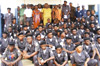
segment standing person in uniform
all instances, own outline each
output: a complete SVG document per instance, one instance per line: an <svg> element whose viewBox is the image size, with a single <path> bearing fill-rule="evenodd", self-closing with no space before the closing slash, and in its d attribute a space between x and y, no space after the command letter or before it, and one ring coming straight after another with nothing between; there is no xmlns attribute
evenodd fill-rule
<svg viewBox="0 0 100 66"><path fill-rule="evenodd" d="M7 8L8 12L9 13L6 13L4 17L5 21L5 28L8 28L10 24L11 25L12 24L13 14L11 12L11 8Z"/></svg>
<svg viewBox="0 0 100 66"><path fill-rule="evenodd" d="M37 55L39 50L39 45L38 44L34 44L33 39L31 34L30 34L26 36L27 42L26 46L23 52L23 55L24 59L29 59L33 61L35 66L39 66L37 59Z"/></svg>
<svg viewBox="0 0 100 66"><path fill-rule="evenodd" d="M55 59L54 57L54 62L55 66L69 66L68 63L68 58L67 53L63 51L63 49L61 45L57 45L59 46L56 46L56 50L54 51L54 55Z"/></svg>
<svg viewBox="0 0 100 66"><path fill-rule="evenodd" d="M35 9L34 11L33 9L33 14L32 15L34 24L34 28L37 28L39 26L40 22L40 11L38 10L38 6L36 4Z"/></svg>
<svg viewBox="0 0 100 66"><path fill-rule="evenodd" d="M71 60L72 66L96 66L97 62L97 60L91 59L90 58L90 57L86 51L83 51L83 49L82 45L78 45L76 46L76 50L71 56Z"/></svg>
<svg viewBox="0 0 100 66"><path fill-rule="evenodd" d="M53 62L54 56L52 50L50 50L47 46L45 41L42 41L40 44L41 50L39 52L38 57L38 61L40 65L41 66L53 66Z"/></svg>
<svg viewBox="0 0 100 66"><path fill-rule="evenodd" d="M72 3L70 3L70 17L71 21L75 21L75 7L72 6Z"/></svg>
<svg viewBox="0 0 100 66"><path fill-rule="evenodd" d="M45 3L44 8L41 10L42 14L43 21L44 27L46 25L48 17L51 21L51 12L52 12L50 8L49 7L48 3Z"/></svg>
<svg viewBox="0 0 100 66"><path fill-rule="evenodd" d="M84 5L82 5L82 9L81 12L83 17L86 18L87 15L86 14L87 10L86 10Z"/></svg>
<svg viewBox="0 0 100 66"><path fill-rule="evenodd" d="M21 55L19 51L15 48L15 43L13 42L9 42L9 45L7 49L3 54L1 61L2 61L1 66L23 66L23 65L21 61ZM5 61L5 59L6 59L6 60Z"/></svg>
<svg viewBox="0 0 100 66"><path fill-rule="evenodd" d="M77 10L75 13L75 17L77 21L79 17L80 19L82 16L82 14L80 10L80 6L79 7L78 5Z"/></svg>
<svg viewBox="0 0 100 66"><path fill-rule="evenodd" d="M62 7L62 15L64 19L65 23L69 17L70 18L69 10L69 6L67 5L67 1L64 1L64 3Z"/></svg>

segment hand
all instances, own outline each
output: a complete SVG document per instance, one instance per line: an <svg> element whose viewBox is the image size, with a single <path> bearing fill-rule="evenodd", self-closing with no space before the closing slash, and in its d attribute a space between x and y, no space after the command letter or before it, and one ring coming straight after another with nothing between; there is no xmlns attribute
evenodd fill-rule
<svg viewBox="0 0 100 66"><path fill-rule="evenodd" d="M44 65L44 62L39 63L42 65Z"/></svg>
<svg viewBox="0 0 100 66"><path fill-rule="evenodd" d="M11 66L11 63L7 62L6 65Z"/></svg>
<svg viewBox="0 0 100 66"><path fill-rule="evenodd" d="M57 64L57 66L62 66L59 64Z"/></svg>
<svg viewBox="0 0 100 66"><path fill-rule="evenodd" d="M15 63L16 62L11 62L11 66L13 66Z"/></svg>
<svg viewBox="0 0 100 66"><path fill-rule="evenodd" d="M24 57L23 55L24 59L30 58L30 55L24 55Z"/></svg>

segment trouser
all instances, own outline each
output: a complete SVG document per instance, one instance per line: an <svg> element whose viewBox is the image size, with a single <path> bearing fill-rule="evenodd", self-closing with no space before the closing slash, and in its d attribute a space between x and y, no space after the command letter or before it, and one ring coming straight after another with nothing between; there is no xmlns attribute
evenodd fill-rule
<svg viewBox="0 0 100 66"><path fill-rule="evenodd" d="M90 59L88 63L88 66L96 66L98 61L95 59Z"/></svg>
<svg viewBox="0 0 100 66"><path fill-rule="evenodd" d="M15 62L15 65L12 66L23 66L21 59L20 62L19 60L16 64ZM7 65L6 64L2 62L1 65L2 66L9 66Z"/></svg>
<svg viewBox="0 0 100 66"><path fill-rule="evenodd" d="M43 65L38 65L41 66L54 66L53 61L54 60L51 60L49 61Z"/></svg>
<svg viewBox="0 0 100 66"><path fill-rule="evenodd" d="M26 20L26 22L29 22L30 26L34 23L33 22L32 17L27 17Z"/></svg>
<svg viewBox="0 0 100 66"><path fill-rule="evenodd" d="M98 61L97 66L100 66L100 60L98 58Z"/></svg>
<svg viewBox="0 0 100 66"><path fill-rule="evenodd" d="M89 66L96 66L97 64L97 60L95 59L90 59L87 64ZM79 63L81 64L76 64L76 66L84 66L84 63Z"/></svg>
<svg viewBox="0 0 100 66"><path fill-rule="evenodd" d="M25 25L24 18L24 16L20 16L19 21L19 25L21 21L22 23L23 21L24 26Z"/></svg>
<svg viewBox="0 0 100 66"><path fill-rule="evenodd" d="M37 59L37 55L33 56L33 58L34 66L39 66L38 60Z"/></svg>
<svg viewBox="0 0 100 66"><path fill-rule="evenodd" d="M65 65L63 66L70 66L67 64ZM56 66L55 64L54 66Z"/></svg>

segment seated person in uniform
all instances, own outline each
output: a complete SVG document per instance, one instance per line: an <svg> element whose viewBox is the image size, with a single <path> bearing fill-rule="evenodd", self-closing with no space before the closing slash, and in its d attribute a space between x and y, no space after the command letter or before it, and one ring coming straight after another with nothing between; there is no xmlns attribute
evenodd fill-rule
<svg viewBox="0 0 100 66"><path fill-rule="evenodd" d="M95 57L98 61L98 65L96 66L100 66L100 36L98 37L97 38L97 43L95 44L96 46L96 56Z"/></svg>
<svg viewBox="0 0 100 66"><path fill-rule="evenodd" d="M72 66L96 66L97 62L97 60L91 59L90 58L89 54L85 51L83 49L82 45L78 45L76 46L76 50L71 56L71 60Z"/></svg>
<svg viewBox="0 0 100 66"><path fill-rule="evenodd" d="M38 66L37 57L37 56L39 49L39 45L34 43L33 39L31 34L30 34L26 36L27 42L27 43L24 50L23 51L23 55L24 59L29 59L33 61L35 66Z"/></svg>
<svg viewBox="0 0 100 66"><path fill-rule="evenodd" d="M55 46L57 46L58 42L57 44L57 40L53 35L53 33L49 31L47 34L47 38L45 40L46 42L49 46L51 48L54 50L55 50Z"/></svg>
<svg viewBox="0 0 100 66"><path fill-rule="evenodd" d="M55 56L54 61L55 66L69 66L68 63L68 57L66 52L62 50L64 49L61 47L63 46L60 45L56 46L56 50L54 52L54 58Z"/></svg>
<svg viewBox="0 0 100 66"><path fill-rule="evenodd" d="M36 33L36 36L34 40L34 44L40 44L43 40L42 41L41 36L39 32L37 35Z"/></svg>
<svg viewBox="0 0 100 66"><path fill-rule="evenodd" d="M94 44L90 43L90 38L86 38L84 39L83 50L84 50L89 54L90 58L94 59L96 50L94 49L96 49Z"/></svg>
<svg viewBox="0 0 100 66"><path fill-rule="evenodd" d="M38 61L40 65L41 66L53 66L53 60L54 58L52 50L50 50L47 46L45 41L42 41L40 44L40 50L38 56Z"/></svg>
<svg viewBox="0 0 100 66"><path fill-rule="evenodd" d="M19 51L15 48L15 43L13 42L9 42L9 47L8 45L7 49L3 54L1 61L2 61L1 66L23 66L22 62L21 61L21 55Z"/></svg>
<svg viewBox="0 0 100 66"><path fill-rule="evenodd" d="M70 60L70 55L75 52L75 44L72 43L72 39L70 37L66 37L65 45L63 49L64 51L68 53L68 60Z"/></svg>
<svg viewBox="0 0 100 66"><path fill-rule="evenodd" d="M16 44L16 48L21 52L22 55L23 53L24 48L25 49L26 44L24 40L24 36L23 33L19 33L18 35L18 39Z"/></svg>
<svg viewBox="0 0 100 66"><path fill-rule="evenodd" d="M19 32L22 33L25 35L28 30L28 26L26 25L24 25L23 28L23 30Z"/></svg>
<svg viewBox="0 0 100 66"><path fill-rule="evenodd" d="M34 34L36 35L36 34L40 33L41 37L41 39L44 39L45 37L45 32L43 28L43 26L38 26L38 28Z"/></svg>
<svg viewBox="0 0 100 66"><path fill-rule="evenodd" d="M81 40L81 35L77 34L77 29L75 28L72 29L72 33L71 37L74 44L76 45L80 44Z"/></svg>
<svg viewBox="0 0 100 66"><path fill-rule="evenodd" d="M1 54L4 52L8 45L8 40L9 40L7 36L8 36L8 33L7 32L3 32L2 37L0 41L1 42L0 51Z"/></svg>

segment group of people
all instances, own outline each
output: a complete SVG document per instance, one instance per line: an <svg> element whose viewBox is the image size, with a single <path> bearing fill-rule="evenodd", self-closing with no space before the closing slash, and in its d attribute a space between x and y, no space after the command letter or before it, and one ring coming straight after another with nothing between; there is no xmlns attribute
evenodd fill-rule
<svg viewBox="0 0 100 66"><path fill-rule="evenodd" d="M11 12L11 8L8 8L8 12L4 17L4 29L2 34L2 38L0 40L0 52L2 56L1 61L2 61L1 66L23 66L23 63L20 61L23 59L28 59L32 61L33 64L34 62L34 66L69 66L68 61L71 61L72 66L100 66L100 26L98 23L98 17L99 16L95 15L95 10L86 10L84 6L82 6L82 10L80 10L80 6L79 6L75 9L76 8L72 6L72 2L68 5L67 6L67 1L64 1L64 3L61 8L61 5L55 5L54 8L51 9L47 2L43 7L39 4L34 6L30 4L27 5L27 8L25 4L22 4L22 7L21 10L18 6L18 23L16 23L16 18L14 18L12 13Z"/></svg>

